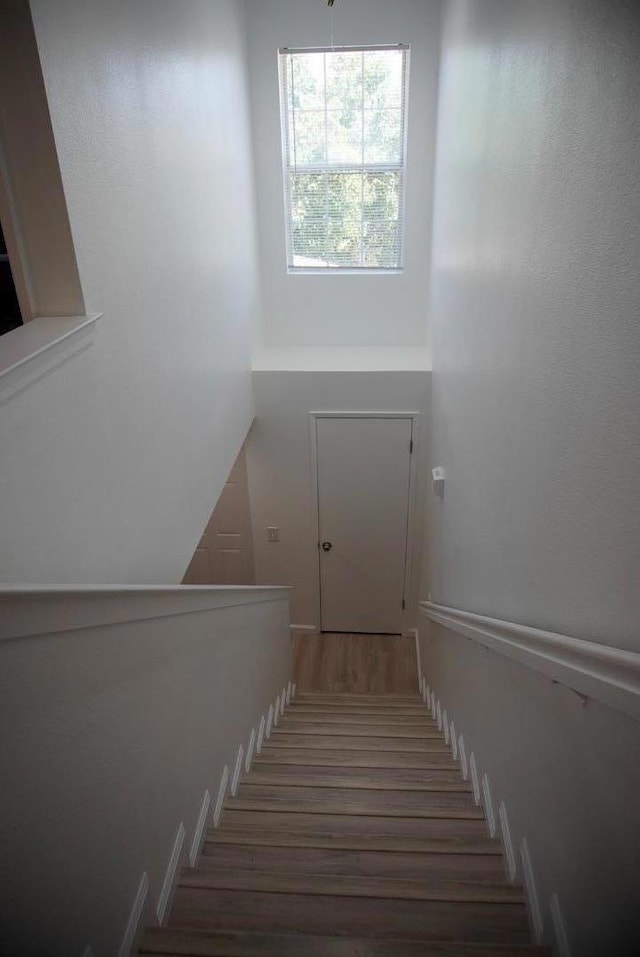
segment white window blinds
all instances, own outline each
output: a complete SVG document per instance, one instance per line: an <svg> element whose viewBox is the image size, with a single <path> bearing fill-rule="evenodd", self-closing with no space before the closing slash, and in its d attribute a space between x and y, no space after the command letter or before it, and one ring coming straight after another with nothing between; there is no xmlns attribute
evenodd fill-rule
<svg viewBox="0 0 640 957"><path fill-rule="evenodd" d="M403 227L409 47L399 46L310 50L281 50L279 55L288 270L372 270L399 271L403 265Z"/></svg>

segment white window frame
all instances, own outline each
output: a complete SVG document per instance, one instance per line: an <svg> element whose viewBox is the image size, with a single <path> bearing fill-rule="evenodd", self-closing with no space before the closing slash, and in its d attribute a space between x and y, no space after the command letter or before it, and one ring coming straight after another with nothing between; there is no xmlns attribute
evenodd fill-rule
<svg viewBox="0 0 640 957"><path fill-rule="evenodd" d="M283 184L284 200L286 257L287 273L293 275L396 275L403 273L405 260L407 150L408 134L408 113L410 50L410 44L397 44L295 48L283 47L278 50ZM339 165L329 163L300 166L289 161L294 152L291 148L288 119L288 86L286 66L289 56L299 54L345 52L376 52L385 50L402 51L404 55L403 68L403 92L402 115L403 119L401 160L398 164L376 163ZM292 263L294 258L290 177L297 169L308 173L347 172L361 170L365 172L396 172L400 175L398 259L397 265L392 267L368 266L296 266Z"/></svg>

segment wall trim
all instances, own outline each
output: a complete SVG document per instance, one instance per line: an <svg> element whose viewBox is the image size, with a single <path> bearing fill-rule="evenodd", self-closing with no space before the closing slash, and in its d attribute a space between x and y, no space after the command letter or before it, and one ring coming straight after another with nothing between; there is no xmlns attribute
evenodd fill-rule
<svg viewBox="0 0 640 957"><path fill-rule="evenodd" d="M204 793L202 804L194 832L189 857L190 866L194 867L200 852L204 838L205 831L211 803L211 795L207 788Z"/></svg>
<svg viewBox="0 0 640 957"><path fill-rule="evenodd" d="M256 733L255 728L252 728L250 734L247 746L244 765L246 774L250 771L253 758L256 740Z"/></svg>
<svg viewBox="0 0 640 957"><path fill-rule="evenodd" d="M262 749L263 742L265 730L265 724L266 724L264 715L262 715L260 719L257 736L256 747L256 753L260 753Z"/></svg>
<svg viewBox="0 0 640 957"><path fill-rule="evenodd" d="M221 777L218 793L214 810L213 819L214 828L218 826L224 803L226 796L229 779L229 770L227 765L225 764Z"/></svg>
<svg viewBox="0 0 640 957"><path fill-rule="evenodd" d="M316 636L320 633L318 626L314 625L296 624L290 624L290 631L292 635L298 635L308 637Z"/></svg>
<svg viewBox="0 0 640 957"><path fill-rule="evenodd" d="M172 892L175 882L177 870L183 850L186 835L186 831L183 823L181 822L178 828L158 899L156 907L156 914L160 925L163 925L167 912Z"/></svg>
<svg viewBox="0 0 640 957"><path fill-rule="evenodd" d="M99 627L127 622L149 620L267 602L288 600L290 588L282 586L270 586L104 585L46 585L11 584L0 586L1 631L0 639L25 638Z"/></svg>
<svg viewBox="0 0 640 957"><path fill-rule="evenodd" d="M493 839L496 835L496 819L492 800L489 779L485 772L482 777L482 802L484 807L486 819L490 835Z"/></svg>
<svg viewBox="0 0 640 957"><path fill-rule="evenodd" d="M242 765L244 754L244 746L240 743L231 779L230 792L231 796L236 796L240 780L242 769Z"/></svg>
<svg viewBox="0 0 640 957"><path fill-rule="evenodd" d="M579 693L640 720L640 654L590 641L550 632L508 621L492 618L430 602L420 602L420 610L427 618L545 675Z"/></svg>
<svg viewBox="0 0 640 957"><path fill-rule="evenodd" d="M506 807L503 801L499 805L498 813L499 817L501 834L507 867L509 879L511 883L515 882L517 874L517 865L512 842Z"/></svg>
<svg viewBox="0 0 640 957"><path fill-rule="evenodd" d="M474 752L471 752L469 756L469 773L473 791L473 795L476 805L480 804L481 795L480 790L480 786Z"/></svg>
<svg viewBox="0 0 640 957"><path fill-rule="evenodd" d="M118 957L130 957L137 939L141 917L143 913L149 888L149 881L147 873L145 871L142 875L130 914L128 919L123 938L118 951Z"/></svg>
<svg viewBox="0 0 640 957"><path fill-rule="evenodd" d="M537 945L541 945L544 930L532 863L526 838L523 838L520 846L520 852L522 864L522 869L528 906L528 912L534 941Z"/></svg>
<svg viewBox="0 0 640 957"><path fill-rule="evenodd" d="M550 910L556 941L556 948L558 957L571 957L571 951L566 931L557 893L553 892L550 897Z"/></svg>

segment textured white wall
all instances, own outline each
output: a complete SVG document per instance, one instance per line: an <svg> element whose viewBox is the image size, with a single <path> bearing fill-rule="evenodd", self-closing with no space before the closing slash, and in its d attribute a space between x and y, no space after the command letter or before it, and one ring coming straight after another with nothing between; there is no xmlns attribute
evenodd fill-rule
<svg viewBox="0 0 640 957"><path fill-rule="evenodd" d="M133 593L118 600L118 612L136 614L141 599L150 605L147 619L0 642L0 709L3 729L0 757L3 785L3 814L0 823L2 854L0 933L4 950L26 956L79 957L90 944L94 957L117 955L143 871L149 875L149 891L141 926L152 923L179 823L186 829L185 852L189 853L206 788L215 804L223 768L233 769L237 751L290 678L291 650L287 599L187 614L194 594L141 597ZM73 614L67 602L65 617L68 621L87 613L88 604L78 601ZM24 608L20 624L29 623L29 608ZM153 619L155 603L164 617Z"/></svg>
<svg viewBox="0 0 640 957"><path fill-rule="evenodd" d="M243 3L238 0L208 0L87 3L82 0L33 0L32 11L86 306L90 312L103 312L96 343L0 407L2 509L0 515L0 579L14 581L179 582L251 422L250 340L257 302L250 142L245 72Z"/></svg>
<svg viewBox="0 0 640 957"><path fill-rule="evenodd" d="M416 477L416 533L413 544L412 578L408 594L405 629L416 624L422 542L422 507L425 495L425 457L429 375L425 372L264 372L253 373L256 417L247 442L247 458L257 584L291 584L291 622L301 625L319 626L319 595L317 541L313 521L312 474L310 426L310 411L414 411L420 413ZM267 543L267 526L281 528L280 542Z"/></svg>
<svg viewBox="0 0 640 957"><path fill-rule="evenodd" d="M287 275L286 263L277 51L281 46L327 46L331 40L330 14L324 0L248 0L248 41L256 181L258 200L261 269L264 303L261 345L275 346L425 346L429 271L430 240L440 18L440 0L350 0L334 6L334 40L336 45L410 42L411 48L406 205L406 268L402 275L364 276L360 275L318 276Z"/></svg>
<svg viewBox="0 0 640 957"><path fill-rule="evenodd" d="M585 701L578 694L519 664L424 619L421 625L421 657L424 674L464 741L467 756L474 751L479 774L488 773L495 812L504 800L517 859L521 839L526 836L534 868L546 943L555 943L549 904L551 893L557 892L573 957L601 957L607 953L628 957L636 953L640 932L638 862L640 823L636 810L640 799L640 766L636 758L640 748L640 723L595 701Z"/></svg>
<svg viewBox="0 0 640 957"><path fill-rule="evenodd" d="M442 59L431 316L433 359L433 465L443 465L448 472L444 501L433 500L430 592L438 602L637 650L640 613L640 375L639 169L640 113L640 6L619 0L513 0L450 0Z"/></svg>

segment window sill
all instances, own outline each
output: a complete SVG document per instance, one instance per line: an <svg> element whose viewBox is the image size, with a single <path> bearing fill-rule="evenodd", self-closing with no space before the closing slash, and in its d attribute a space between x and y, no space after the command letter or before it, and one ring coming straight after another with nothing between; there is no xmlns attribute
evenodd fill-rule
<svg viewBox="0 0 640 957"><path fill-rule="evenodd" d="M97 314L90 316L64 317L43 317L35 319L4 335L0 340L0 403L58 366L71 356L86 349L94 340L96 323L102 314Z"/></svg>
<svg viewBox="0 0 640 957"><path fill-rule="evenodd" d="M335 267L326 267L314 268L302 267L298 268L292 267L287 267L287 274L294 276L302 275L307 276L311 275L320 276L396 276L404 274L404 268L394 269L384 269L362 268L346 269Z"/></svg>

